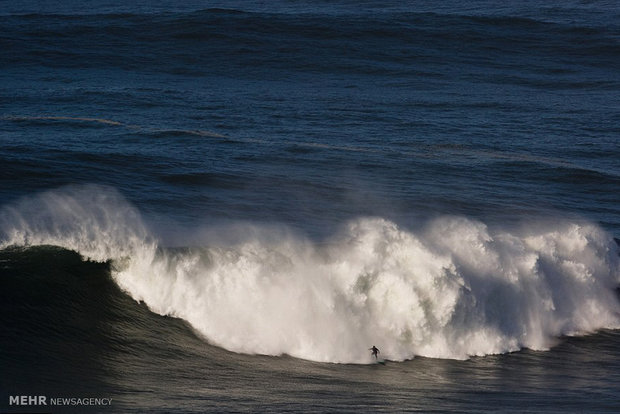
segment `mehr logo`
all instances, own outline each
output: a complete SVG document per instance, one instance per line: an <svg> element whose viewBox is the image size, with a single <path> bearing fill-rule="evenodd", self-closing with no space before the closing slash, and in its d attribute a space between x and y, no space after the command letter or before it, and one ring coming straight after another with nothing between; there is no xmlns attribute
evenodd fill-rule
<svg viewBox="0 0 620 414"><path fill-rule="evenodd" d="M29 396L23 395L21 396L9 396L9 405L19 405L23 406L36 405L47 405L47 396Z"/></svg>

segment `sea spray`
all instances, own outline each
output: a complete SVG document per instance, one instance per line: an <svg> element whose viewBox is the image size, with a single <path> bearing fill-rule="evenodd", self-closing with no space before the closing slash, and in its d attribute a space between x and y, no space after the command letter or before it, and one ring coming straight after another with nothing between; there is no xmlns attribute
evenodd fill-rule
<svg viewBox="0 0 620 414"><path fill-rule="evenodd" d="M360 218L347 223L328 240L316 243L290 231L252 224L231 226L231 230L247 229L231 243L219 243L217 238L205 236L198 247L166 248L156 242L140 219L139 212L112 189L95 186L80 186L44 193L2 208L0 215L2 246L52 244L80 252L86 258L113 263L113 278L134 299L145 302L153 312L185 319L209 342L236 352L275 355L287 354L310 360L334 362L363 363L371 361L367 348L375 343L387 359L404 360L418 355L456 359L514 351L525 347L542 350L551 347L559 336L589 333L600 328L620 328L620 306L614 291L620 281L617 247L610 236L592 223L565 221L513 230L490 228L482 222L463 217L440 217L414 232L383 218Z"/></svg>
<svg viewBox="0 0 620 414"><path fill-rule="evenodd" d="M0 248L12 245L32 246L41 245L56 245L78 252L87 259L102 261L131 257L140 251L154 248L155 243L144 225L137 209L125 200L119 192L110 187L95 185L71 185L55 190L48 191L24 198L14 203L3 206L0 210Z"/></svg>

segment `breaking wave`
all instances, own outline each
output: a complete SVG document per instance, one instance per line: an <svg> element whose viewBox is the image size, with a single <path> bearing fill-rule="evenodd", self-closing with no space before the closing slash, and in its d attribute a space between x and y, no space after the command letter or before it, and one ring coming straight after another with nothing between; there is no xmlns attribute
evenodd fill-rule
<svg viewBox="0 0 620 414"><path fill-rule="evenodd" d="M29 197L0 209L0 247L54 245L79 252L85 259L110 262L114 281L136 301L143 301L154 312L184 319L209 342L235 352L252 354L287 355L310 360L343 363L370 363L368 348L374 343L388 360L406 360L418 355L437 358L465 359L471 356L510 352L525 348L540 350L551 348L562 335L580 335L606 328L620 329L620 303L615 292L620 280L618 248L612 237L593 223L570 221L525 225L518 229L491 228L479 221L463 217L442 217L427 223L415 232L383 218L361 218L347 223L327 240L315 242L284 228L246 224L228 225L191 238L202 241L195 247L169 248L155 238L143 223L139 212L114 189L97 186L79 186L60 189Z"/></svg>

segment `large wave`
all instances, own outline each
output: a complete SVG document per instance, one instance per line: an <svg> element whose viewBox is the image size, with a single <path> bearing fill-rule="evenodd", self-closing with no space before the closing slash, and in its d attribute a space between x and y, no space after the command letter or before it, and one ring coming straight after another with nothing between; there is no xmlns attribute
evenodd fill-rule
<svg viewBox="0 0 620 414"><path fill-rule="evenodd" d="M620 303L615 292L620 280L618 249L611 236L592 223L569 221L524 226L518 230L492 229L480 221L462 217L441 217L413 232L383 218L361 218L347 223L328 240L316 243L284 228L244 224L220 227L192 240L200 240L199 247L165 248L145 227L138 211L115 190L98 186L78 186L43 193L3 207L0 211L0 247L19 245L55 245L74 250L90 260L111 261L115 282L137 301L144 301L153 312L184 319L211 343L235 352L275 355L285 354L316 361L363 363L370 361L369 346L377 345L386 359L403 360L419 356L463 359L471 356L510 352L525 348L544 350L554 345L560 336L583 334L605 328L620 329ZM219 237L225 233L234 233L236 237Z"/></svg>

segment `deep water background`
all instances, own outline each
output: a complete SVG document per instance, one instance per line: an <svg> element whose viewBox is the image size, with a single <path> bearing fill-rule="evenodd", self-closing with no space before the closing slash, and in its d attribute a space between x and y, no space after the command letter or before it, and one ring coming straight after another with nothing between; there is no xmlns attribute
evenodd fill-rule
<svg viewBox="0 0 620 414"><path fill-rule="evenodd" d="M405 223L429 214L463 214L503 223L540 214L585 216L618 234L618 83L619 79L617 10L610 4L559 3L510 7L490 2L442 6L439 10L424 2L416 6L342 2L313 4L288 2L225 4L190 3L131 6L97 2L55 5L23 2L3 9L3 31L3 197L8 200L34 191L76 182L105 183L125 191L146 214L162 214L188 223L223 218L276 221L315 231L361 215L389 216Z"/></svg>

